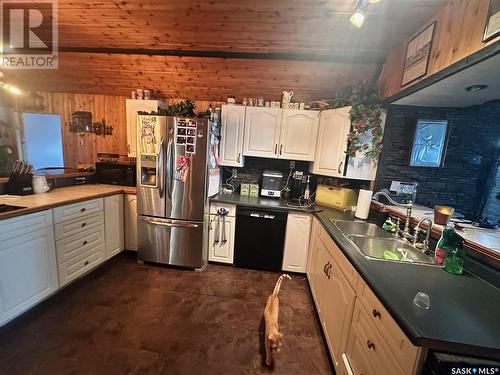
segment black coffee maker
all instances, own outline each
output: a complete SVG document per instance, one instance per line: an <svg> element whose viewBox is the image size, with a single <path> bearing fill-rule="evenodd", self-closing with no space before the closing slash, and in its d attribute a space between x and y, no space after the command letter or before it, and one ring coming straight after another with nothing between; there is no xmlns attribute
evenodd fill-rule
<svg viewBox="0 0 500 375"><path fill-rule="evenodd" d="M298 202L299 198L304 196L305 191L307 183L307 176L303 171L299 171L295 170L293 174L291 179L292 183L291 185L290 200Z"/></svg>

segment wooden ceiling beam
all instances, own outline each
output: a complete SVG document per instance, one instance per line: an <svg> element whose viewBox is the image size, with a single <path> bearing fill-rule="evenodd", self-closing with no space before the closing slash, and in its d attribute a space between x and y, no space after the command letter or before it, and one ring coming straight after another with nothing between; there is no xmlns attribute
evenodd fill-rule
<svg viewBox="0 0 500 375"><path fill-rule="evenodd" d="M298 53L264 52L248 52L193 50L170 49L118 48L68 47L59 47L59 52L78 53L100 53L107 54L161 56L185 57L208 58L238 59L253 60L272 60L295 61L308 61L325 62L348 63L377 64L383 64L385 61L385 53L366 51L347 50L326 54Z"/></svg>

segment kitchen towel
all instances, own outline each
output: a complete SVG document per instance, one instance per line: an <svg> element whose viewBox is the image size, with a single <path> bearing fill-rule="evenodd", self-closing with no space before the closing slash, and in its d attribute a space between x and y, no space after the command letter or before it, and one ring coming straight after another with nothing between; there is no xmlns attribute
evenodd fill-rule
<svg viewBox="0 0 500 375"><path fill-rule="evenodd" d="M359 192L356 210L355 215L356 218L363 219L368 219L371 203L373 191L369 190L360 189Z"/></svg>

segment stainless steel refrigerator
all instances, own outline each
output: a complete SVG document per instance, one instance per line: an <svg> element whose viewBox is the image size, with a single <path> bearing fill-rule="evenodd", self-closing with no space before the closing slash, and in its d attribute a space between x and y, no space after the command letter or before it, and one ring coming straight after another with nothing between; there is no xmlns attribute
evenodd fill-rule
<svg viewBox="0 0 500 375"><path fill-rule="evenodd" d="M209 191L213 194L218 192L219 169L216 165L216 146L211 121L204 119L192 119L147 115L138 117L137 160L138 242L138 260L178 266L189 268L201 269L206 265L209 215L208 208L208 199ZM209 180L212 185L217 181L217 189L209 185Z"/></svg>

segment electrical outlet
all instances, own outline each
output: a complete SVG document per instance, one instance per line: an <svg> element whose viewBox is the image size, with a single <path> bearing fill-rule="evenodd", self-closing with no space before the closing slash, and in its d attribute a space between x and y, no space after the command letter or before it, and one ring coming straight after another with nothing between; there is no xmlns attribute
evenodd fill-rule
<svg viewBox="0 0 500 375"><path fill-rule="evenodd" d="M233 168L232 171L233 178L237 178L238 172L239 171L235 168Z"/></svg>
<svg viewBox="0 0 500 375"><path fill-rule="evenodd" d="M290 169L294 169L295 167L295 161L290 161Z"/></svg>

